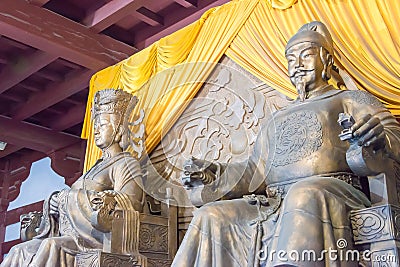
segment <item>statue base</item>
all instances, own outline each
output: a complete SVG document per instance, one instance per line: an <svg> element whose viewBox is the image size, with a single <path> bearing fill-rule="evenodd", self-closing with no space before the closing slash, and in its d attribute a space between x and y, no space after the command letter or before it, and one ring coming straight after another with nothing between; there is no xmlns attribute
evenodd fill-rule
<svg viewBox="0 0 400 267"><path fill-rule="evenodd" d="M110 253L99 251L93 252L87 252L79 253L76 257L76 267L114 267L116 266L121 267L147 267L147 258L144 256L139 254L137 255L126 255L120 254Z"/></svg>

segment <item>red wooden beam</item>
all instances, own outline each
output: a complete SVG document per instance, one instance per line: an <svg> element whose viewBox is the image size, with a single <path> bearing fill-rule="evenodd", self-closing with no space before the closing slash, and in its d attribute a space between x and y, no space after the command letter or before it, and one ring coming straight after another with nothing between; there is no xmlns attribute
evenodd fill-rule
<svg viewBox="0 0 400 267"><path fill-rule="evenodd" d="M20 217L22 214L26 214L30 212L37 211L42 211L44 201L41 201L37 202L27 205L8 211L6 215L6 225L10 225L16 223L20 221Z"/></svg>
<svg viewBox="0 0 400 267"><path fill-rule="evenodd" d="M85 151L86 146L81 145L81 150L83 154L78 157L72 157L63 151L59 151L51 154L50 156L51 160L51 167L56 173L65 178L65 183L69 180L75 180L81 176L83 167L81 169L81 162L83 162Z"/></svg>
<svg viewBox="0 0 400 267"><path fill-rule="evenodd" d="M32 5L22 0L2 0L0 3L0 34L29 45L53 55L58 55L72 62L96 71L116 63L126 58L135 52L133 48L110 37L96 33L84 26L46 9Z"/></svg>
<svg viewBox="0 0 400 267"><path fill-rule="evenodd" d="M10 183L8 190L8 194L7 199L10 203L11 202L17 198L20 192L22 182L24 182L29 176L31 169L32 162L31 162L21 165L20 167L10 171L10 177L9 175Z"/></svg>
<svg viewBox="0 0 400 267"><path fill-rule="evenodd" d="M8 157L7 156L7 161L9 161L8 170L7 168L8 173L10 173L14 174L14 178L18 173L22 166L26 166L24 167L30 166L31 163L46 157L46 154L45 154L41 152L34 151L26 152L26 151L22 154L13 154Z"/></svg>
<svg viewBox="0 0 400 267"><path fill-rule="evenodd" d="M25 103L21 103L12 113L11 117L17 120L23 120L49 107L74 94L88 87L89 81L91 77L96 71L90 70L75 70L70 73L65 79L65 81L58 83L53 83L47 86L45 90L35 94L29 99Z"/></svg>
<svg viewBox="0 0 400 267"><path fill-rule="evenodd" d="M164 26L154 27L147 27L135 33L135 46L140 49L142 49L150 45L161 38L166 36L186 26L200 18L203 13L209 9L213 7L221 5L230 1L231 0L199 0L197 4L197 8L186 8L171 14L171 16L164 17Z"/></svg>
<svg viewBox="0 0 400 267"><path fill-rule="evenodd" d="M1 151L0 152L0 158L6 157L7 156L23 148L24 147L14 145L12 144L7 144L5 150Z"/></svg>
<svg viewBox="0 0 400 267"><path fill-rule="evenodd" d="M62 74L54 72L55 71L43 70L40 70L34 74L36 75L43 78L51 81L58 82L62 81L64 78Z"/></svg>
<svg viewBox="0 0 400 267"><path fill-rule="evenodd" d="M29 90L30 91L34 92L38 92L42 89L40 89L40 85L33 85L31 81L29 84L28 84L24 82L22 82L18 84L20 86L24 88Z"/></svg>
<svg viewBox="0 0 400 267"><path fill-rule="evenodd" d="M18 103L26 101L26 100L25 96L24 96L20 94L10 94L4 93L0 95L0 97L5 98L5 99L13 101Z"/></svg>
<svg viewBox="0 0 400 267"><path fill-rule="evenodd" d="M61 131L65 129L67 129L83 121L86 109L86 105L85 104L81 104L72 107L62 116L54 122L50 124L50 128L57 131Z"/></svg>
<svg viewBox="0 0 400 267"><path fill-rule="evenodd" d="M197 7L197 0L173 0L177 3L182 6L186 8Z"/></svg>
<svg viewBox="0 0 400 267"><path fill-rule="evenodd" d="M4 64L2 65L8 64L10 60L8 58L6 55L0 55L0 64Z"/></svg>
<svg viewBox="0 0 400 267"><path fill-rule="evenodd" d="M75 70L77 69L81 69L82 67L73 63L63 59L59 59L58 62L63 65L70 68Z"/></svg>
<svg viewBox="0 0 400 267"><path fill-rule="evenodd" d="M6 43L14 47L24 50L33 49L30 46L17 41L11 39L3 36L1 40L1 41Z"/></svg>
<svg viewBox="0 0 400 267"><path fill-rule="evenodd" d="M15 120L4 116L0 116L0 140L19 146L25 147L48 154L54 151L67 147L71 147L71 151L68 151L75 156L80 157L80 153L79 149L72 149L72 145L81 143L83 140L75 136L63 133L59 133L55 131L28 123Z"/></svg>
<svg viewBox="0 0 400 267"><path fill-rule="evenodd" d="M82 21L83 24L98 32L100 32L107 28L116 23L123 18L134 13L137 9L145 5L149 0L114 0L101 7L90 14ZM164 1L168 1L166 0L158 0L159 2Z"/></svg>
<svg viewBox="0 0 400 267"><path fill-rule="evenodd" d="M41 51L37 51L24 59L25 62L29 62L29 64L12 65L8 65L5 69L3 69L0 75L0 94L21 82L27 78L34 73L35 73L52 62L57 59L57 56L45 53Z"/></svg>
<svg viewBox="0 0 400 267"><path fill-rule="evenodd" d="M148 24L152 26L158 26L163 25L163 17L146 8L147 7L140 7L140 8L136 10L136 15L139 19Z"/></svg>
<svg viewBox="0 0 400 267"><path fill-rule="evenodd" d="M49 2L51 0L26 0L28 3L39 6L42 6Z"/></svg>
<svg viewBox="0 0 400 267"><path fill-rule="evenodd" d="M7 204L17 198L20 192L20 188L22 183L29 175L31 168L31 164L36 161L45 157L46 157L46 154L40 152L32 151L18 156L14 154L7 158L7 163L4 169L0 175L0 177L6 175L8 183L2 186L8 187L1 191L7 190L6 195L3 191L2 199L4 198ZM51 166L54 171L65 178L66 184L71 185L82 173L83 163L82 159L84 158L86 143L84 139L81 142L74 145L54 152L49 155L51 159Z"/></svg>

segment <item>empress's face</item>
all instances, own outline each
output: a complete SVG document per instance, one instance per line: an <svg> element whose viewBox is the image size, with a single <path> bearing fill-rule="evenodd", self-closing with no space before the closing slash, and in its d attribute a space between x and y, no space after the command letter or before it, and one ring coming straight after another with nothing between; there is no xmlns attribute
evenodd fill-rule
<svg viewBox="0 0 400 267"><path fill-rule="evenodd" d="M96 146L100 148L101 149L103 149L111 145L114 141L114 136L115 138L113 123L112 119L114 119L111 114L102 113L102 114L97 115L94 120L94 138Z"/></svg>
<svg viewBox="0 0 400 267"><path fill-rule="evenodd" d="M296 86L301 80L305 83L305 87L306 91L310 91L314 89L319 84L324 82L322 76L322 72L324 65L321 59L320 53L320 49L321 48L310 42L304 42L293 46L287 50L286 56L288 63L288 73L290 77L292 84Z"/></svg>

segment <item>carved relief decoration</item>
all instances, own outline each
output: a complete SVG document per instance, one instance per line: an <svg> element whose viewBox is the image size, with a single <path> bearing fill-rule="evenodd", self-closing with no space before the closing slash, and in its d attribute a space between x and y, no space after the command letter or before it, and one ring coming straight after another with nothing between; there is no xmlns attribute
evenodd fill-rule
<svg viewBox="0 0 400 267"><path fill-rule="evenodd" d="M357 90L352 90L348 92L351 94L352 98L356 100L359 104L364 105L371 105L379 107L384 107L382 103L377 98L370 94L363 91Z"/></svg>
<svg viewBox="0 0 400 267"><path fill-rule="evenodd" d="M351 213L351 220L353 231L353 238L356 244L370 243L380 241L396 239L399 240L400 216L400 209L396 207L389 205L385 205L381 206L378 206L355 211Z"/></svg>
<svg viewBox="0 0 400 267"><path fill-rule="evenodd" d="M151 155L149 165L147 166L148 176L151 182L145 190L153 196L160 192L161 199L166 186L171 187L175 190L173 194L179 204L185 206L191 206L185 192L180 183L180 175L183 162L191 156L202 159L224 163L247 160L252 150L259 130L266 122L273 112L287 105L288 101L285 96L261 81L225 56L211 74L196 97L192 100L176 123L164 136L162 141ZM158 179L169 180L170 184L166 185Z"/></svg>
<svg viewBox="0 0 400 267"><path fill-rule="evenodd" d="M77 255L76 260L76 267L116 267L114 266L122 267L146 267L147 265L146 259L141 256L135 257L136 256L114 254L112 253L108 253L97 251L92 252L82 253Z"/></svg>
<svg viewBox="0 0 400 267"><path fill-rule="evenodd" d="M149 252L168 253L168 227L166 226L143 223L140 225L139 238L139 250L142 252Z"/></svg>
<svg viewBox="0 0 400 267"><path fill-rule="evenodd" d="M81 253L83 254L78 254L76 258L76 266L78 267L82 266L93 267L99 267L99 260L98 262L99 254L97 253Z"/></svg>
<svg viewBox="0 0 400 267"><path fill-rule="evenodd" d="M154 259L148 258L148 267L170 267L172 263L172 260L162 259Z"/></svg>
<svg viewBox="0 0 400 267"><path fill-rule="evenodd" d="M139 159L142 157L144 149L145 131L145 126L143 121L145 116L145 111L142 109L139 110L139 114L138 116L134 116L133 111L131 117L130 119L129 117L128 128L128 137L130 148L129 150L134 157Z"/></svg>
<svg viewBox="0 0 400 267"><path fill-rule="evenodd" d="M100 267L116 267L114 266L123 267L141 267L142 265L135 259L129 256L123 255L107 254L103 254L103 258L102 256L101 259Z"/></svg>
<svg viewBox="0 0 400 267"><path fill-rule="evenodd" d="M315 112L311 111L299 111L289 115L282 120L276 119L276 130L278 139L276 142L276 147L274 155L274 159L272 165L277 166L282 166L296 162L310 155L314 152L317 151L322 144L322 137L323 133L321 124Z"/></svg>

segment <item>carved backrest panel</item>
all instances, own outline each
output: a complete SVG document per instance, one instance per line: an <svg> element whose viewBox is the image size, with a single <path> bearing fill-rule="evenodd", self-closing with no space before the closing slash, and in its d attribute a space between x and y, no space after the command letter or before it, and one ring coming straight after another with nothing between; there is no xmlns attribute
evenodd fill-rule
<svg viewBox="0 0 400 267"><path fill-rule="evenodd" d="M273 112L287 105L288 101L285 96L264 83L238 65L229 58L224 57L211 74L196 97L189 105L169 132L165 134L162 141L150 156L150 163L147 167L148 175L146 186L146 190L150 195L161 198L165 193L165 187L173 188L173 195L181 206L191 206L185 191L182 187L180 181L181 169L184 161L191 156L202 159L226 163L246 160L252 151L259 129ZM170 182L165 184L166 179Z"/></svg>

